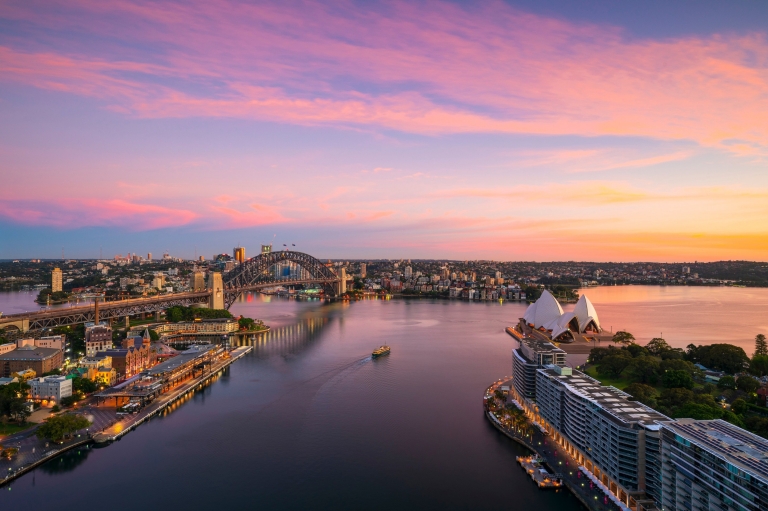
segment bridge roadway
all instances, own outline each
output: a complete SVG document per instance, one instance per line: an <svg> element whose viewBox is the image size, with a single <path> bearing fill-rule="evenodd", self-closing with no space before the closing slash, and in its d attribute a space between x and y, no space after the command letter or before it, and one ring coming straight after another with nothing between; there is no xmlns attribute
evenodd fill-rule
<svg viewBox="0 0 768 511"><path fill-rule="evenodd" d="M168 294L155 297L99 302L99 321L160 312L174 306L209 305L211 290L206 291ZM0 316L0 328L8 329L8 334L17 329L21 333L32 332L40 333L46 329L95 321L95 304L83 305L85 306L66 307ZM297 285L314 283L327 284L327 279L318 279L290 280L286 279L247 285L237 289L225 289L224 294L231 299L226 302L233 303L242 292L255 291L271 287Z"/></svg>

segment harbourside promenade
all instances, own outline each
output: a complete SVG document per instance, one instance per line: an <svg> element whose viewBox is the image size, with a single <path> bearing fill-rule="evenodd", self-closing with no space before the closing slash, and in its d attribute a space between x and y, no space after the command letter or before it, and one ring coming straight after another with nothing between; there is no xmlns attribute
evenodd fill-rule
<svg viewBox="0 0 768 511"><path fill-rule="evenodd" d="M484 414L489 421L496 429L509 438L521 444L540 457L550 472L562 474L564 484L590 511L629 511L625 506L621 507L612 501L607 493L607 488L589 479L576 461L572 458L545 432L544 428L529 419L532 428L517 428L505 418L505 410L508 403L517 406L512 397L507 394L502 401L496 396L496 392L503 387L512 388L512 378L506 377L496 381L486 389L484 396ZM516 460L510 459L511 465Z"/></svg>
<svg viewBox="0 0 768 511"><path fill-rule="evenodd" d="M5 438L1 441L5 446L18 448L19 452L12 460L0 459L0 487L22 475L70 450L92 443L107 443L118 439L152 417L166 410L189 394L217 378L221 371L253 349L250 345L229 351L229 357L217 361L200 375L185 381L166 393L161 395L135 415L128 415L121 419L116 417L114 407L107 408L95 406L88 406L78 411L88 417L93 422L90 426L73 434L71 438L62 444L53 444L40 440L35 435L37 427Z"/></svg>

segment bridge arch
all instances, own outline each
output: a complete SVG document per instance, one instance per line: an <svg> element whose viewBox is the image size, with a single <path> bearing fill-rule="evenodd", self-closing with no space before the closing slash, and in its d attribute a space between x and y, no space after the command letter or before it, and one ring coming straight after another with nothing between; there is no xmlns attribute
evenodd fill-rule
<svg viewBox="0 0 768 511"><path fill-rule="evenodd" d="M324 263L310 255L300 252L283 250L274 252L263 253L246 261L223 276L223 283L225 294L225 306L228 310L243 291L285 283L289 281L295 283L318 283L323 284L329 292L334 293L333 286L339 279L336 273ZM269 270L282 262L294 262L308 273L309 278L289 279L283 279L275 278L274 273Z"/></svg>

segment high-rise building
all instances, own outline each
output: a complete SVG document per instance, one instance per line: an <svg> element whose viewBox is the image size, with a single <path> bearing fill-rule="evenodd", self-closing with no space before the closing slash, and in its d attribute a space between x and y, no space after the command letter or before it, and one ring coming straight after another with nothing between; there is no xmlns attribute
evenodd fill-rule
<svg viewBox="0 0 768 511"><path fill-rule="evenodd" d="M152 287L158 290L161 290L164 286L165 288L165 275L161 273L156 273L153 279L152 283Z"/></svg>
<svg viewBox="0 0 768 511"><path fill-rule="evenodd" d="M672 420L662 414L636 401L629 395L613 387L604 386L586 374L564 367L552 365L536 371L535 400L539 415L552 431L553 439L581 465L591 472L627 506L633 508L648 495L658 493L658 481L647 477L649 464L652 468L658 468L659 423Z"/></svg>
<svg viewBox="0 0 768 511"><path fill-rule="evenodd" d="M200 257L199 255L199 260L200 262L204 262L205 261L205 257L201 255Z"/></svg>
<svg viewBox="0 0 768 511"><path fill-rule="evenodd" d="M406 279L410 279L411 278L413 274L412 267L410 266L406 266L404 270L404 276Z"/></svg>
<svg viewBox="0 0 768 511"><path fill-rule="evenodd" d="M360 274L361 278L365 278L366 277L367 267L366 263L360 263Z"/></svg>
<svg viewBox="0 0 768 511"><path fill-rule="evenodd" d="M147 261L151 262L152 260L152 253L148 253L147 256Z"/></svg>
<svg viewBox="0 0 768 511"><path fill-rule="evenodd" d="M190 277L189 286L190 290L196 292L203 291L206 289L205 278L204 273L199 271L191 273Z"/></svg>
<svg viewBox="0 0 768 511"><path fill-rule="evenodd" d="M233 256L236 261L241 264L245 262L245 257L246 252L244 247L235 247L233 250Z"/></svg>
<svg viewBox="0 0 768 511"><path fill-rule="evenodd" d="M52 292L61 292L63 288L63 279L62 272L60 268L57 267L53 269L51 276L51 282L52 280L51 288Z"/></svg>

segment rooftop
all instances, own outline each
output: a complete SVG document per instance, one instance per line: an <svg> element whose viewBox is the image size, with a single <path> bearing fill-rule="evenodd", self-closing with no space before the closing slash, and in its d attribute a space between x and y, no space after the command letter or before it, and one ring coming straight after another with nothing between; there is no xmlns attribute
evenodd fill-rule
<svg viewBox="0 0 768 511"><path fill-rule="evenodd" d="M664 423L663 427L711 452L734 466L752 474L759 475L764 481L768 482L768 441L720 419L708 420L678 419L677 421Z"/></svg>
<svg viewBox="0 0 768 511"><path fill-rule="evenodd" d="M520 342L536 352L544 352L557 351L565 353L565 351L560 348L556 347L552 342L530 337L526 337Z"/></svg>
<svg viewBox="0 0 768 511"><path fill-rule="evenodd" d="M1 355L0 356L0 360L44 360L52 357L62 352L60 350L53 348L40 348L32 346L25 346Z"/></svg>
<svg viewBox="0 0 768 511"><path fill-rule="evenodd" d="M151 376L158 376L164 373L171 372L178 368L183 366L192 361L205 355L207 352L215 347L214 345L194 345L167 361L157 365L150 369L147 374Z"/></svg>
<svg viewBox="0 0 768 511"><path fill-rule="evenodd" d="M670 418L639 402L632 400L632 396L612 386L602 386L600 382L577 370L572 370L570 374L560 368L552 366L537 370L567 387L570 391L598 405L607 415L627 425L635 423L646 425L653 425L657 421L670 421Z"/></svg>

